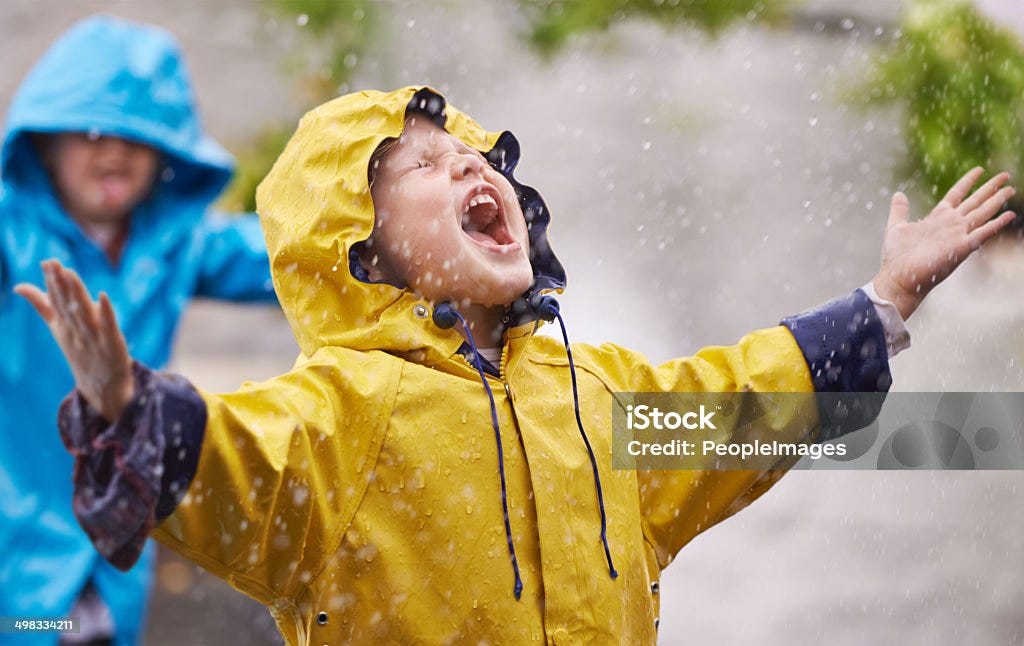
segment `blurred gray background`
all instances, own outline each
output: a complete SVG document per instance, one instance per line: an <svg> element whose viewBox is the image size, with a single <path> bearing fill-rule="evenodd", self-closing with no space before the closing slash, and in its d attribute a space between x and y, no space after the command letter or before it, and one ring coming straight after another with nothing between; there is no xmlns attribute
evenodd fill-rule
<svg viewBox="0 0 1024 646"><path fill-rule="evenodd" d="M357 67L352 89L430 83L488 128L514 130L524 147L519 179L540 189L554 215L550 237L571 279L561 307L573 341L613 341L642 351L656 361L726 342L865 284L877 269L881 237L902 145L898 108L853 108L845 101L869 57L894 27L901 2L805 2L804 16L851 16L836 29L815 29L813 19L772 30L740 25L712 39L702 33L632 21L614 26L607 38L578 40L551 63L544 63L515 34L522 18L505 3L464 1L389 3L380 39ZM793 472L748 510L697 538L668 569L662 585L661 644L828 643L1024 644L1024 474L1017 472L808 472ZM255 2L232 0L148 1L0 0L0 104L5 105L26 71L52 40L78 18L101 11L163 25L182 40L208 127L229 148L241 145L266 123L297 116L302 106L280 63L302 26L268 19ZM909 323L914 346L893 361L896 390L1024 391L1024 346L1021 242L1009 235L979 253L933 294ZM175 368L208 389L226 390L288 370L297 351L284 318L274 311L198 303L188 312L176 349ZM277 643L277 633L264 610L181 560L162 556L146 637L149 644ZM1024 33L1024 6L1017 0L983 1L984 10ZM917 200L911 207L920 216L932 207Z"/></svg>

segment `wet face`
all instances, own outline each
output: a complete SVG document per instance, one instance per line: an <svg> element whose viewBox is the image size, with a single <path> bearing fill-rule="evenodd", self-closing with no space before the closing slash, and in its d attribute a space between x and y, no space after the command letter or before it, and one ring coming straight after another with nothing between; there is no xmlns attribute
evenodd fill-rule
<svg viewBox="0 0 1024 646"><path fill-rule="evenodd" d="M373 276L409 286L417 294L435 302L449 300L461 305L509 305L531 285L533 278L529 257L529 239L526 223L514 190L506 178L491 167L481 154L424 118L410 118L398 142L376 166L371 189L375 212L375 229L363 260Z"/></svg>
<svg viewBox="0 0 1024 646"><path fill-rule="evenodd" d="M159 154L153 148L116 137L96 137L81 133L60 133L47 137L43 146L44 163L49 171L61 203L74 218L82 223L99 225L119 223L149 194L154 182L159 162Z"/></svg>

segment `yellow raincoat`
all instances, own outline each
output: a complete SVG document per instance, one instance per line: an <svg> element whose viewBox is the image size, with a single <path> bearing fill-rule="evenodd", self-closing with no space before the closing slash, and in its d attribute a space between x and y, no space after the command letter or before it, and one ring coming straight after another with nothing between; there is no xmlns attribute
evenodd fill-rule
<svg viewBox="0 0 1024 646"><path fill-rule="evenodd" d="M751 333L734 346L705 348L695 356L652 366L640 355L613 345L573 345L583 420L597 456L608 519L608 541L619 577L612 579L603 551L593 472L575 423L566 350L560 341L536 334L536 321L507 329L498 379L489 377L500 423L511 530L522 574L522 599L515 599L504 525L495 441L489 403L476 369L457 351L464 341L455 329L441 330L429 317L432 305L395 286L358 281L349 270L349 250L373 231L373 210L367 179L368 159L384 138L399 136L414 87L390 93L363 92L339 98L310 112L258 192L258 204L272 262L275 287L303 352L289 374L225 395L202 393L209 415L197 474L184 501L155 533L159 540L268 606L288 644L525 642L642 644L656 642L659 573L689 540L762 493L775 479L755 472L613 470L610 462L613 391L812 391L807 364L791 333L782 326ZM446 129L480 151L490 151L499 137L448 106Z"/></svg>

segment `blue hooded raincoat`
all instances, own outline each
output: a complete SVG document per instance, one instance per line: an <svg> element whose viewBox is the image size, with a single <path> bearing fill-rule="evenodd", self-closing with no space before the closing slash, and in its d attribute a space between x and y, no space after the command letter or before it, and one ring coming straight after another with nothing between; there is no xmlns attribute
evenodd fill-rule
<svg viewBox="0 0 1024 646"><path fill-rule="evenodd" d="M0 346L0 617L65 617L90 578L111 611L119 645L138 640L151 573L152 549L127 573L118 572L97 554L72 513L72 459L62 445L55 422L60 399L73 387L73 378L49 331L27 302L13 294L12 287L21 282L43 285L40 262L52 257L79 272L94 297L102 290L109 294L133 356L153 367L166 365L177 325L189 298L196 296L246 301L274 301L263 237L256 218L206 218L207 208L229 179L234 165L229 154L204 133L193 98L189 77L176 41L164 31L108 17L93 17L76 25L49 49L20 87L10 107L0 153ZM150 196L134 210L120 261L113 265L101 249L88 239L62 208L31 141L31 133L88 132L140 141L162 152L163 166ZM31 643L57 642L56 633L30 635ZM0 644L14 638L0 634Z"/></svg>

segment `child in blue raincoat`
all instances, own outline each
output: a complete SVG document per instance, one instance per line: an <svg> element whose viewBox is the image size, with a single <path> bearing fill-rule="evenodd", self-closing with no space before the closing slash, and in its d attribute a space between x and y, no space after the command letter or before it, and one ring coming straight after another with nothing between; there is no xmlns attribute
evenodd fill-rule
<svg viewBox="0 0 1024 646"><path fill-rule="evenodd" d="M75 268L93 294L105 292L123 324L132 353L150 365L165 366L184 307L193 296L257 302L275 302L263 238L256 217L207 218L207 210L233 174L233 158L203 131L186 67L174 38L160 29L102 16L83 20L55 42L23 82L9 108L0 157L3 185L0 207L0 467L0 618L77 617L83 622L80 637L113 637L113 644L135 643L139 638L151 576L153 550L148 548L133 569L120 573L98 555L72 514L71 460L55 431L58 404L75 381L46 327L23 299L14 297L10 288L20 282L42 284L41 260L54 257ZM56 643L56 633L27 636L32 643Z"/></svg>

